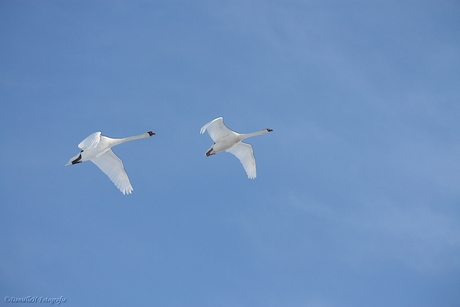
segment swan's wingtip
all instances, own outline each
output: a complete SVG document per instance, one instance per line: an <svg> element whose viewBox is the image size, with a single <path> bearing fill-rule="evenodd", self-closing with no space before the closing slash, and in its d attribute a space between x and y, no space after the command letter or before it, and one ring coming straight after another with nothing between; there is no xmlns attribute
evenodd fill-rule
<svg viewBox="0 0 460 307"><path fill-rule="evenodd" d="M133 189L129 190L126 190L120 191L124 194L122 195L127 195L132 194Z"/></svg>

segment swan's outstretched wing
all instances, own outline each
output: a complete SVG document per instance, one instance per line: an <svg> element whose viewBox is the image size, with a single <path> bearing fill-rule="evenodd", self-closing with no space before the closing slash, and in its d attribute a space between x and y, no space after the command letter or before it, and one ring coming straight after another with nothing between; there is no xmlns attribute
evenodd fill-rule
<svg viewBox="0 0 460 307"><path fill-rule="evenodd" d="M90 160L95 164L105 173L120 191L124 194L131 194L133 190L126 172L125 171L121 159L117 156L114 153L110 148L107 152L100 156Z"/></svg>
<svg viewBox="0 0 460 307"><path fill-rule="evenodd" d="M251 145L246 143L241 142L227 150L226 151L231 153L237 157L239 159L243 166L248 176L248 178L252 179L256 178L256 168L255 159L253 154L253 150Z"/></svg>
<svg viewBox="0 0 460 307"><path fill-rule="evenodd" d="M223 123L223 119L224 118L220 117L213 120L205 125L201 128L200 133L202 134L207 130L210 136L214 142L218 141L221 138L230 134L234 134L236 132L234 132L224 125L226 124Z"/></svg>
<svg viewBox="0 0 460 307"><path fill-rule="evenodd" d="M101 132L96 132L90 135L78 144L78 147L83 150L87 149L91 149L96 147L99 144L100 140Z"/></svg>

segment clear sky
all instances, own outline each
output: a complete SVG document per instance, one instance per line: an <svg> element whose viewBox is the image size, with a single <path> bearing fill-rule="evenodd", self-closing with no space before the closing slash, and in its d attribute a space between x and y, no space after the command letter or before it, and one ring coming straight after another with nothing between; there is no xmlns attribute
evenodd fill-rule
<svg viewBox="0 0 460 307"><path fill-rule="evenodd" d="M457 0L421 1L252 1L53 1L49 0L21 1L0 1L0 128L1 141L0 186L0 298L6 306L5 297L67 297L66 306L269 306L317 307L460 306L460 4ZM113 151L122 158L135 192L125 197L92 162L63 167L78 151L77 144L96 130L114 138L135 135L153 130L157 136L117 146ZM204 157L213 140L198 132L203 125L221 115L230 129L245 133L271 128L274 132L248 140L253 146L257 164L257 178L249 181L239 161L228 152Z"/></svg>

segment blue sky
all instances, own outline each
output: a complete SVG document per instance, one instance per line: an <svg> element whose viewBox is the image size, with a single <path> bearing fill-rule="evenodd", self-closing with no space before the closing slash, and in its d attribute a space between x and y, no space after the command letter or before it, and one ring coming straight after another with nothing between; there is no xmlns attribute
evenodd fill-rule
<svg viewBox="0 0 460 307"><path fill-rule="evenodd" d="M0 62L1 166L0 296L17 297L67 297L66 306L296 306L319 307L370 306L459 306L460 262L460 72L460 3L454 1L24 1L0 2ZM156 136L115 147L114 152L122 158L134 189L133 195L124 196L92 162L63 167L78 151L77 144L94 131L114 138L135 135L151 130ZM272 127L274 132L247 141L253 145L257 164L257 179L249 180L237 158L227 153L204 157L212 142L208 135L199 135L200 126L221 115L230 128L245 133Z"/></svg>

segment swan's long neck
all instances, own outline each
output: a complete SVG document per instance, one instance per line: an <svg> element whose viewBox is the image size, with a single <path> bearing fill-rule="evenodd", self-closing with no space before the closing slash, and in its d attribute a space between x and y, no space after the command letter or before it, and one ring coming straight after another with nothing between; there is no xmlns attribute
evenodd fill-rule
<svg viewBox="0 0 460 307"><path fill-rule="evenodd" d="M265 134L271 131L268 130L266 129L263 130L247 134L240 134L240 135L242 138L242 140L248 138L260 135Z"/></svg>
<svg viewBox="0 0 460 307"><path fill-rule="evenodd" d="M112 146L115 146L126 142L136 140L138 139L147 138L151 136L148 132L143 134L129 137L117 139L112 139Z"/></svg>

